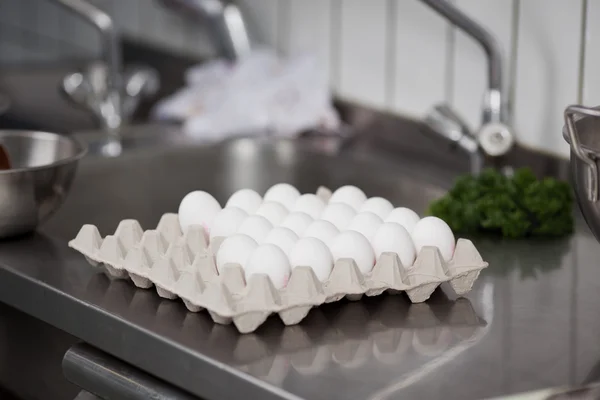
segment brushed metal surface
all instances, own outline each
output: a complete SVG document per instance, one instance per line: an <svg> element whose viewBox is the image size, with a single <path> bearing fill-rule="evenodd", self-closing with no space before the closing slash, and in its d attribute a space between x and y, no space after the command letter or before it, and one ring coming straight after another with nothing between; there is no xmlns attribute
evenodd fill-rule
<svg viewBox="0 0 600 400"><path fill-rule="evenodd" d="M379 399L424 398L476 399L598 379L596 371L600 358L599 269L600 247L582 223L573 237L558 241L506 241L490 238L474 241L489 265L467 297L459 300L441 287L428 303L412 305L405 297L385 295L360 301L326 305L312 311L304 323L288 328L274 317L254 334L240 335L234 327L215 325L206 313L190 314L180 302L162 300L151 290L138 290L128 282L112 281L89 266L84 259L65 245L85 222L96 224L104 235L111 232L122 218L137 218L144 227L155 225L163 212L175 211L183 194L199 188L213 192L221 203L237 188L250 187L262 191L278 181L288 181L304 192L323 184L333 188L348 183L362 186L369 195L379 195L420 211L451 184L455 171L380 156L375 154L328 156L302 147L301 143L240 139L209 147L143 148L112 159L90 157L83 160L66 205L35 235L5 242L0 247L0 301L54 326L162 380L202 398L323 399Z"/></svg>

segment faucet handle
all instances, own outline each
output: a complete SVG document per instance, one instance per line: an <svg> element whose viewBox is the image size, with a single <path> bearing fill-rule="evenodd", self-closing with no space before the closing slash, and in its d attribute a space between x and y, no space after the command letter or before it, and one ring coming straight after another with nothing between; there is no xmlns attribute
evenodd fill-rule
<svg viewBox="0 0 600 400"><path fill-rule="evenodd" d="M97 62L89 65L81 71L68 74L63 78L60 89L70 102L77 106L93 113L101 124L103 128L113 131L119 127L122 121L120 109L120 101L117 94L109 90L108 84L109 68L103 63Z"/></svg>
<svg viewBox="0 0 600 400"><path fill-rule="evenodd" d="M144 66L135 66L126 69L123 80L122 101L122 110L125 119L128 119L134 113L138 106L141 99L152 96L157 93L160 88L160 78L158 72L152 68Z"/></svg>
<svg viewBox="0 0 600 400"><path fill-rule="evenodd" d="M480 129L477 137L479 144L486 154L493 157L501 156L507 153L512 148L515 143L515 139L513 133L507 125L500 122L490 122L484 124Z"/></svg>
<svg viewBox="0 0 600 400"><path fill-rule="evenodd" d="M117 129L123 122L127 121L136 110L141 98L150 96L156 93L160 86L159 75L155 70L147 67L132 67L127 70L116 92L109 89L109 70L106 64L100 63L95 63L86 67L83 71L69 74L62 80L61 91L74 105L92 112L104 127L113 130Z"/></svg>
<svg viewBox="0 0 600 400"><path fill-rule="evenodd" d="M425 117L426 124L437 133L455 143L460 147L469 152L476 152L480 147L485 154L494 157L500 156L506 154L515 143L514 136L508 126L502 122L494 121L484 123L475 134L466 123L451 107L446 104L441 104L433 107L432 111Z"/></svg>
<svg viewBox="0 0 600 400"><path fill-rule="evenodd" d="M88 111L95 111L92 105L93 91L90 83L84 73L80 72L74 72L65 76L62 81L60 87L60 92L73 104Z"/></svg>
<svg viewBox="0 0 600 400"><path fill-rule="evenodd" d="M467 124L451 107L446 104L440 104L433 107L432 111L425 117L425 123L436 133L453 142L462 149L469 155L471 172L472 174L476 175L480 173L484 165L484 156L481 151L477 138Z"/></svg>
<svg viewBox="0 0 600 400"><path fill-rule="evenodd" d="M476 152L478 149L478 144L472 131L464 120L447 104L437 104L433 108L425 118L425 123L434 131L449 140L455 143L460 147L469 152Z"/></svg>

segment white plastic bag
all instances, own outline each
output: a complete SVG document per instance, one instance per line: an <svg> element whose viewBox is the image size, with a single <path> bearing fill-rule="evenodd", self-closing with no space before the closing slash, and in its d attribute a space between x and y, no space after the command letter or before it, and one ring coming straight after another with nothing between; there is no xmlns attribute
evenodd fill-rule
<svg viewBox="0 0 600 400"><path fill-rule="evenodd" d="M176 93L158 103L153 112L155 118L183 121L183 130L188 134L211 141L223 139L232 135L258 134L268 132L274 135L292 137L303 131L324 127L329 130L337 129L340 123L338 115L331 102L331 95L325 75L315 59L309 56L296 57L285 60L280 59L273 53L266 51L256 51L233 65L220 60L190 68L186 74L186 86Z"/></svg>

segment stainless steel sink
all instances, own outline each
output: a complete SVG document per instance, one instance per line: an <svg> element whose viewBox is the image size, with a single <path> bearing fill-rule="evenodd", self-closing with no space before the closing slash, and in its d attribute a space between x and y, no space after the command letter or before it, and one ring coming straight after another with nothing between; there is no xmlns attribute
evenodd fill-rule
<svg viewBox="0 0 600 400"><path fill-rule="evenodd" d="M395 203L423 212L429 202L444 192L443 182L452 182L448 174L434 169L415 171L409 163L394 163L372 157L349 154L333 156L317 151L309 141L241 138L207 146L189 144L184 146L147 146L125 152L119 157L111 158L90 156L82 161L79 173L72 187L72 192L61 210L41 229L46 233L68 239L73 238L82 225L87 223L96 224L104 235L114 230L121 219L130 218L138 219L144 227L155 226L164 212L176 212L181 198L190 191L200 189L210 192L223 204L235 190L246 187L263 192L276 182L289 182L303 192L314 192L320 184L333 188L352 183L362 188L371 196L383 196Z"/></svg>

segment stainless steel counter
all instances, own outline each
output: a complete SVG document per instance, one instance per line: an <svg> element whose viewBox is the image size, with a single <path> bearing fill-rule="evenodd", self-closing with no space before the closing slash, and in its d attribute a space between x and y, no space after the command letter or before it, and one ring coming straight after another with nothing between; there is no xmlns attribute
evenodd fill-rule
<svg viewBox="0 0 600 400"><path fill-rule="evenodd" d="M262 191L278 181L290 181L302 191L314 191L319 184L335 187L347 183L361 185L369 195L379 195L420 211L449 184L454 172L400 161L395 163L365 156L330 158L285 142L268 143L248 140L239 140L211 147L162 150L145 149L116 159L88 159L83 162L71 194L62 210L37 234L0 244L0 301L52 325L85 342L197 396L208 399L243 398L373 399L416 398L474 399L566 384L576 385L600 377L600 313L596 310L600 301L600 246L581 223L573 237L559 241L513 242L488 239L475 241L489 265L466 298L456 299L449 287L441 287L428 303L412 305L405 296L386 296L326 305L313 311L299 326L285 327L274 317L254 334L239 335L233 326L214 325L206 313L190 314L180 302L161 300L153 291L136 289L129 282L108 280L66 245L84 222L98 225L103 235L111 232L122 218L137 218L145 228L154 226L162 213L176 211L179 199L190 190L200 188L213 192L221 202L235 189L249 186Z"/></svg>

